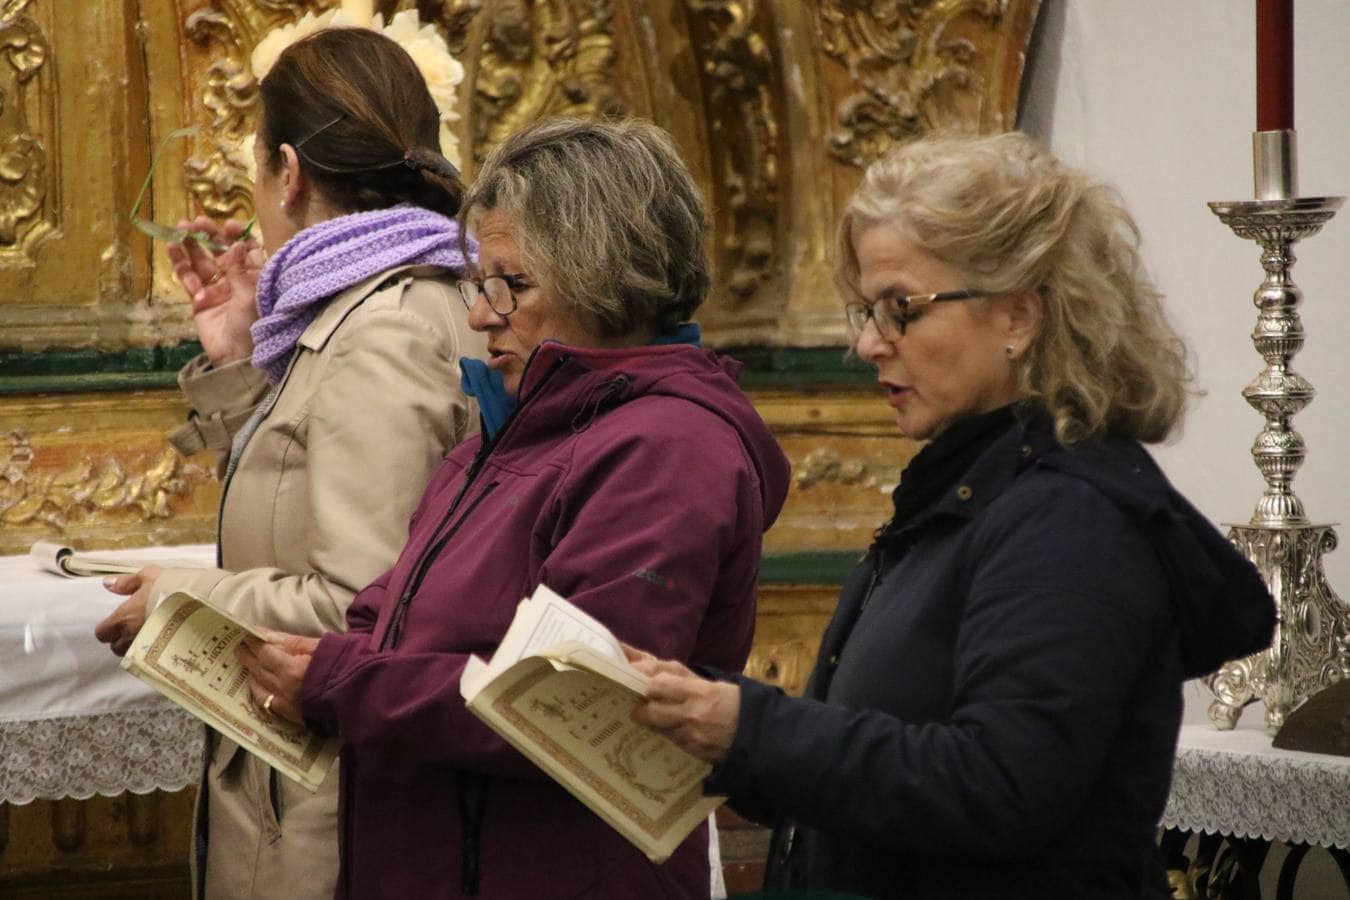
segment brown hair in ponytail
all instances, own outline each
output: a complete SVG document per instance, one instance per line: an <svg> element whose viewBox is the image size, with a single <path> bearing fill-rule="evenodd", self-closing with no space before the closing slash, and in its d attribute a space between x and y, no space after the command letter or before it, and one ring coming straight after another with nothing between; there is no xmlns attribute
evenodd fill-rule
<svg viewBox="0 0 1350 900"><path fill-rule="evenodd" d="M302 169L329 203L347 212L374 210L408 202L453 217L459 210L463 189L457 169L439 152L439 112L414 61L397 43L376 32L360 28L323 29L286 48L261 83L262 117L257 138L264 144L266 165L279 166L281 144L295 146Z"/></svg>

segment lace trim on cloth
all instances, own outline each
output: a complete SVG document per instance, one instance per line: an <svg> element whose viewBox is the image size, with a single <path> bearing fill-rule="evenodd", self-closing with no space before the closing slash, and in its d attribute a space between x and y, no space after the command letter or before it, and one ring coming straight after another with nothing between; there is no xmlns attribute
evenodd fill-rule
<svg viewBox="0 0 1350 900"><path fill-rule="evenodd" d="M96 794L112 797L125 791L144 794L154 790L177 791L197 782L202 768L204 729L200 722L177 707L22 722L0 722L0 801L24 805L37 799L88 798Z"/></svg>
<svg viewBox="0 0 1350 900"><path fill-rule="evenodd" d="M1162 818L1163 827L1189 831L1350 849L1350 758L1274 750L1266 737L1264 748L1254 750L1186 746L1189 728L1184 728L1174 770L1170 796ZM1203 743L1217 743L1230 735L1238 745L1246 743L1239 732L1220 733L1210 730Z"/></svg>

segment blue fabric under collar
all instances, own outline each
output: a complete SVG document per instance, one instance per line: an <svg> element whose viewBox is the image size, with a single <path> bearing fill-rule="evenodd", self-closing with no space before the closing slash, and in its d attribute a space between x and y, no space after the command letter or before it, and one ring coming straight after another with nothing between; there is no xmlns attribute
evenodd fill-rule
<svg viewBox="0 0 1350 900"><path fill-rule="evenodd" d="M687 322L678 326L673 333L660 336L649 343L653 345L688 344L695 346L701 346L701 330L698 324L691 322Z"/></svg>
<svg viewBox="0 0 1350 900"><path fill-rule="evenodd" d="M495 438L515 410L519 398L506 390L503 379L499 371L489 367L485 361L477 359L461 359L461 386L465 393L478 401L485 440L490 442ZM673 333L657 337L649 344L658 345L688 344L701 347L701 329L696 323L689 322L678 326Z"/></svg>
<svg viewBox="0 0 1350 900"><path fill-rule="evenodd" d="M485 361L478 359L460 359L461 374L461 385L464 393L478 400L485 439L491 442L514 411L517 399L507 391L500 372L489 367Z"/></svg>

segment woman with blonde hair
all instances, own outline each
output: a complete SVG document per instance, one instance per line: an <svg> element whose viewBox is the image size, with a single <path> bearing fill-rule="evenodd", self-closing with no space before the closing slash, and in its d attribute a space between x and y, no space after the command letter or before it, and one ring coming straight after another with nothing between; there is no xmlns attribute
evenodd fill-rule
<svg viewBox="0 0 1350 900"><path fill-rule="evenodd" d="M1255 569L1171 486L1140 444L1165 439L1180 421L1189 386L1185 350L1140 262L1137 230L1113 190L1062 164L1022 134L991 137L934 137L904 145L871 166L840 222L837 276L857 354L877 368L879 384L904 436L930 441L906 466L894 495L894 513L846 583L803 699L742 677L702 678L675 662L632 651L636 664L654 678L640 717L716 765L705 787L753 818L778 825L770 867L771 884L855 892L873 897L1166 897L1168 892L1152 839L1166 798L1181 712L1181 682L1267 645L1274 624L1273 605Z"/></svg>

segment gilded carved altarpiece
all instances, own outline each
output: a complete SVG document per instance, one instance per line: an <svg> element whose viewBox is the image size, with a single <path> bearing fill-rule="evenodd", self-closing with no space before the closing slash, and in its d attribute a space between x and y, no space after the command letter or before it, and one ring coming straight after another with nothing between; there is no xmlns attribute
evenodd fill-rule
<svg viewBox="0 0 1350 900"><path fill-rule="evenodd" d="M544 114L647 116L670 130L714 207L715 291L699 316L708 343L738 350L749 363L744 381L795 464L790 503L766 543L779 574L766 571L752 672L799 690L833 599L832 575L815 564L856 553L887 514L890 489L912 447L895 436L890 411L876 399L865 370L844 358L845 334L828 269L835 217L867 163L897 141L937 128L989 132L1013 128L1025 52L1040 0L382 0L375 7L386 14L410 7L439 24L466 70L456 127L468 179L485 153L512 130ZM157 141L179 125L202 125L197 137L169 145L149 197L154 219L168 223L194 212L241 217L251 213L248 178L230 151L253 127L258 92L247 62L253 44L271 28L336 4L338 0L0 0L0 553L22 552L37 537L54 536L93 546L210 540L217 495L207 458L178 458L164 438L185 413L171 373L191 349L191 317L162 252L131 227L126 217Z"/></svg>

